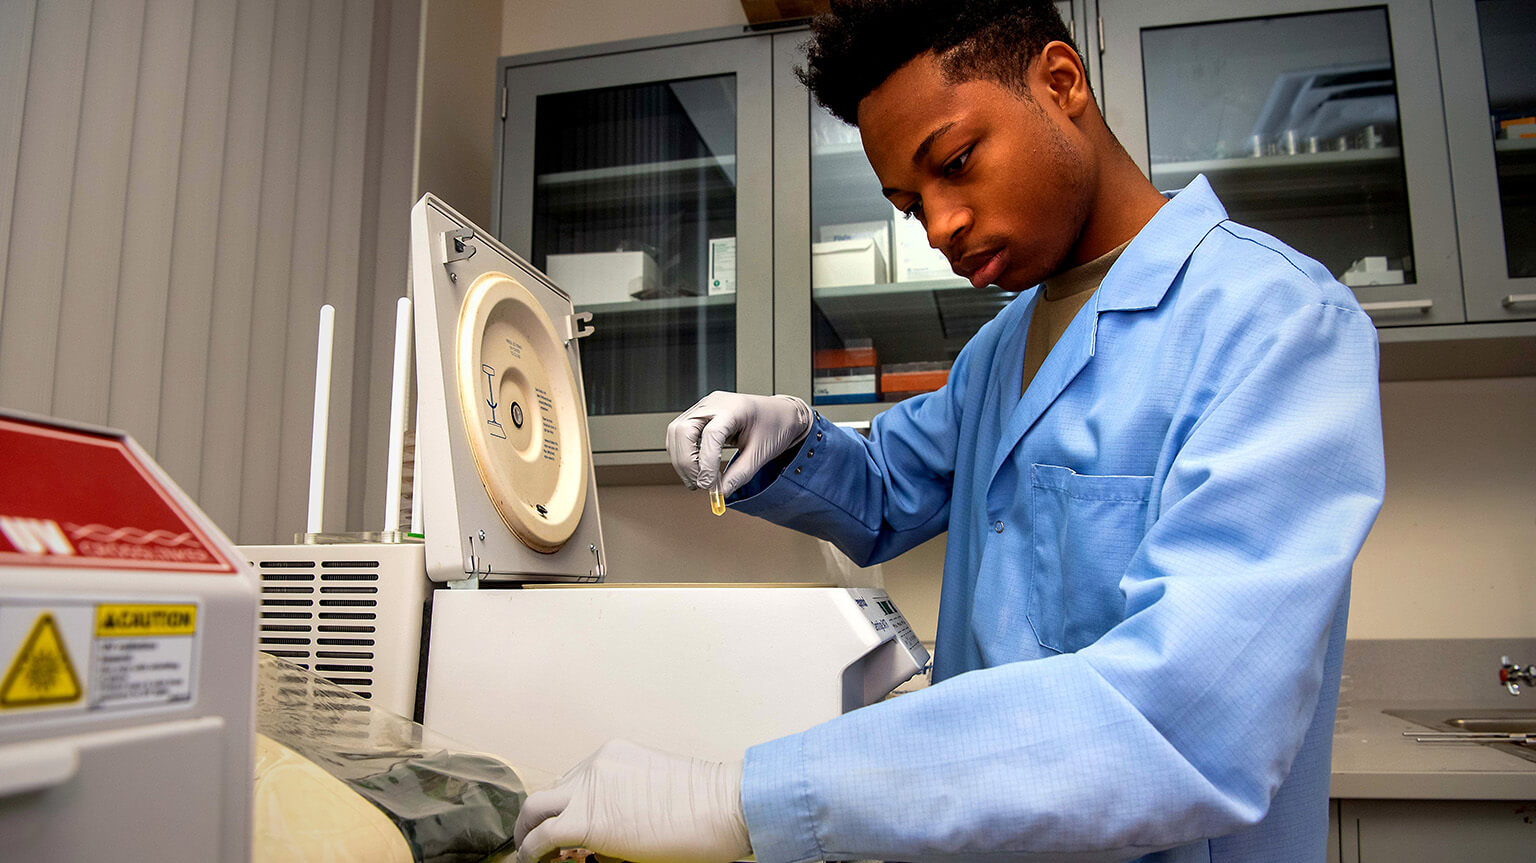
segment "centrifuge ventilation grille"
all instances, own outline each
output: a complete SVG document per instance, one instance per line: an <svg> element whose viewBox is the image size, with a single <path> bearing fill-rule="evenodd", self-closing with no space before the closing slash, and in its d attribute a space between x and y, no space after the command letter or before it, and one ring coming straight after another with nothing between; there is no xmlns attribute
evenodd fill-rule
<svg viewBox="0 0 1536 863"><path fill-rule="evenodd" d="M256 560L261 580L261 595L259 644L262 651L290 660L363 697L372 699L374 692L379 593L379 561L370 560Z"/></svg>

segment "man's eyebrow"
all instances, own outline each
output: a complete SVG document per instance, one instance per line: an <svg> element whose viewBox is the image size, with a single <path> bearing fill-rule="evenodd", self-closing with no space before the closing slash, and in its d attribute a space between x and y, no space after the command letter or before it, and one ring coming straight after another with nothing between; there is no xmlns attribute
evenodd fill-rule
<svg viewBox="0 0 1536 863"><path fill-rule="evenodd" d="M952 121L938 127L928 134L915 150L912 159L913 164L920 166L937 140L939 138L957 125L957 121ZM900 190L888 187L882 187L882 195L889 197Z"/></svg>
<svg viewBox="0 0 1536 863"><path fill-rule="evenodd" d="M919 145L913 155L912 159L913 165L920 165L926 157L937 139L958 124L953 120L933 130Z"/></svg>

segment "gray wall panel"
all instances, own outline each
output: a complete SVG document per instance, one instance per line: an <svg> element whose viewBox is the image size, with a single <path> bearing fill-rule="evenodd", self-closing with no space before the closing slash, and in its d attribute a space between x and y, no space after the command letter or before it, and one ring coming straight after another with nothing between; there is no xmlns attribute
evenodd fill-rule
<svg viewBox="0 0 1536 863"><path fill-rule="evenodd" d="M238 535L245 542L250 537L276 538L275 515L278 481L277 470L284 399L282 391L293 246L300 129L307 42L308 3L297 0L279 0L277 7L264 153L248 372L242 498Z"/></svg>
<svg viewBox="0 0 1536 863"><path fill-rule="evenodd" d="M130 430L153 457L158 440L160 380L163 368L169 278L171 269L171 229L174 222L190 53L194 0L150 0L146 8L132 141L115 338L113 342L109 424Z"/></svg>
<svg viewBox="0 0 1536 863"><path fill-rule="evenodd" d="M250 359L261 192L266 161L264 146L274 47L275 3L242 1L237 11L229 93L229 120L221 175L217 233L207 238L216 245L208 351L200 477L197 499L211 518L243 542L267 542L273 538L238 534L244 471L243 451L246 433L247 372Z"/></svg>
<svg viewBox="0 0 1536 863"><path fill-rule="evenodd" d="M371 296L359 290L359 271L363 220L364 177L368 121L374 5L370 0L347 0L340 55L342 59L335 119L337 132L333 162L330 219L328 230L325 299L337 307L336 342L348 348L334 353L328 450L325 526L338 528L348 524L350 422L363 422L367 404L356 386L367 387L367 380L354 382L359 336L366 341L370 334L361 321L371 320Z"/></svg>
<svg viewBox="0 0 1536 863"><path fill-rule="evenodd" d="M339 3L315 3L310 9L298 156L298 182L293 219L293 240L285 338L287 346L283 359L283 401L277 457L274 463L278 482L273 516L279 538L304 530L305 507L295 507L293 501L306 501L313 409L317 323L324 295L332 174L335 164L336 113L343 6ZM338 311L345 315L349 310L344 304ZM339 342L334 350L338 353L345 349Z"/></svg>
<svg viewBox="0 0 1536 863"><path fill-rule="evenodd" d="M247 543L285 541L304 527L318 312L323 301L338 307L329 436L327 529L343 530L362 525L365 453L375 436L370 395L387 406L387 383L373 381L374 309L391 305L403 287L421 0L265 0L0 0L0 406L116 426L131 433L235 540Z"/></svg>
<svg viewBox="0 0 1536 863"><path fill-rule="evenodd" d="M394 345L396 302L407 290L408 216L412 201L417 82L416 68L421 18L418 0L390 0L378 4L376 16L387 17L388 38L376 42L374 60L374 102L370 115L368 170L379 182L368 184L360 289L366 296L371 289L371 311L365 333L361 314L355 403L364 408L368 422L354 424L350 524L372 527L384 524L385 467L388 453L389 393Z"/></svg>
<svg viewBox="0 0 1536 863"><path fill-rule="evenodd" d="M91 7L87 0L48 0L38 5L13 196L16 216L12 218L6 276L5 308L0 320L0 406L42 413L51 411L54 360L57 343L64 265L61 245L68 232L71 189L82 100L86 51L90 33Z"/></svg>
<svg viewBox="0 0 1536 863"><path fill-rule="evenodd" d="M63 245L64 268L50 414L97 424L106 424L113 371L112 362L130 160L138 75L146 10L144 0L116 2L98 2L93 9L83 95L76 164L69 200L82 202L70 209L69 242Z"/></svg>
<svg viewBox="0 0 1536 863"><path fill-rule="evenodd" d="M17 0L0 4L0 331L3 331L8 247L12 219L16 173L33 36L36 0Z"/></svg>
<svg viewBox="0 0 1536 863"><path fill-rule="evenodd" d="M183 117L181 170L177 181L164 352L164 371L159 385L160 413L157 460L184 488L196 490L200 483L206 395L208 385L210 334L221 187L230 96L236 4L224 0L198 0L193 22L186 109Z"/></svg>

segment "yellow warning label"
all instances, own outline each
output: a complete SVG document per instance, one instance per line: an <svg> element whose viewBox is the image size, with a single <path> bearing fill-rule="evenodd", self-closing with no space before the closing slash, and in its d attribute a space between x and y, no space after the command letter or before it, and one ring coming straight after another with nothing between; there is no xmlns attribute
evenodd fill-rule
<svg viewBox="0 0 1536 863"><path fill-rule="evenodd" d="M197 607L192 604L170 605L101 605L97 606L95 630L96 637L122 637L175 636L195 634Z"/></svg>
<svg viewBox="0 0 1536 863"><path fill-rule="evenodd" d="M0 709L63 704L79 700L83 692L54 617L44 612L37 620L19 651L12 661L0 686Z"/></svg>

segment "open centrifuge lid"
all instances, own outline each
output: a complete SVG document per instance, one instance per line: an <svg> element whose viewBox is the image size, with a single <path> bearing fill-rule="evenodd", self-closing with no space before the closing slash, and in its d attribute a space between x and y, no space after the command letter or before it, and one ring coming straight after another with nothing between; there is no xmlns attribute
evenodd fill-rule
<svg viewBox="0 0 1536 863"><path fill-rule="evenodd" d="M458 397L467 436L485 491L505 524L524 545L544 553L555 552L569 540L581 518L586 497L590 458L582 397L552 323L528 288L510 274L492 271L477 278L463 299L459 316L457 348Z"/></svg>
<svg viewBox="0 0 1536 863"><path fill-rule="evenodd" d="M588 333L567 297L540 272L430 194L413 208L411 249L415 318L418 401L415 492L421 494L428 573L437 582L476 578L498 581L594 581L602 578L602 544L577 345L579 337Z"/></svg>

